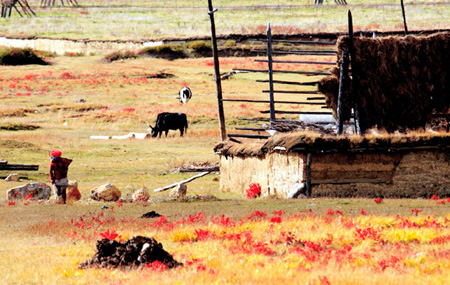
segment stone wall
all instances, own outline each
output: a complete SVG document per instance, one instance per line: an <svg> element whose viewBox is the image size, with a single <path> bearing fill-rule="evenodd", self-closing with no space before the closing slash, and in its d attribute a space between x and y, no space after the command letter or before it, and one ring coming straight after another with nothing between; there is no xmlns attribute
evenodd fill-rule
<svg viewBox="0 0 450 285"><path fill-rule="evenodd" d="M41 51L46 51L62 55L69 53L81 53L87 55L96 54L105 55L117 51L139 51L146 47L162 45L163 41L151 42L129 41L109 41L74 39L62 39L40 38L37 37L33 38L19 39L3 37L0 37L0 46L22 48L30 48Z"/></svg>

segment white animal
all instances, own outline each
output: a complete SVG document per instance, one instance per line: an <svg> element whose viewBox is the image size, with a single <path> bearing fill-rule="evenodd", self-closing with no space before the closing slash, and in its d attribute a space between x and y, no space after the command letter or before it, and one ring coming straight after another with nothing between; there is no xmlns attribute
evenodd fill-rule
<svg viewBox="0 0 450 285"><path fill-rule="evenodd" d="M191 99L192 95L192 93L189 87L185 86L179 91L179 99L181 103L185 104Z"/></svg>

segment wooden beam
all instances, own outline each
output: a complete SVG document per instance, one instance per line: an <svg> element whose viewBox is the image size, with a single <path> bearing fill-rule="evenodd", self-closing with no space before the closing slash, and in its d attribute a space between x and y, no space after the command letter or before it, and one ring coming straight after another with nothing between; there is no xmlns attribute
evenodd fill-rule
<svg viewBox="0 0 450 285"><path fill-rule="evenodd" d="M317 91L302 91L280 90L273 90L274 93L287 94L319 94L319 92ZM269 93L269 90L262 90L263 93Z"/></svg>
<svg viewBox="0 0 450 285"><path fill-rule="evenodd" d="M222 101L227 102L240 102L259 103L270 103L270 101L268 100L260 100L242 99L222 99ZM274 101L274 103L281 104L296 104L315 105L325 105L325 103L319 102L321 103L315 102L310 102L292 101Z"/></svg>
<svg viewBox="0 0 450 285"><path fill-rule="evenodd" d="M249 134L228 134L228 137L239 137L243 138L258 139L267 139L271 136L267 135L263 135Z"/></svg>
<svg viewBox="0 0 450 285"><path fill-rule="evenodd" d="M5 170L20 170L35 171L39 170L39 165L34 165L16 164L0 164L0 171Z"/></svg>
<svg viewBox="0 0 450 285"><path fill-rule="evenodd" d="M310 82L299 82L287 81L277 80L273 80L273 83L279 84L294 85L300 85L313 86L318 84L318 81ZM270 81L266 80L256 80L256 82L261 83L267 83Z"/></svg>
<svg viewBox="0 0 450 285"><path fill-rule="evenodd" d="M301 71L297 71L279 70L273 70L273 73L279 73L294 74L313 75L331 75L331 73L329 72L319 72ZM264 73L268 73L268 70L264 69L263 70L249 69L233 69L234 71L241 72L247 72Z"/></svg>
<svg viewBox="0 0 450 285"><path fill-rule="evenodd" d="M314 41L296 40L273 40L273 42L293 43L295 43L307 45L336 45L336 42L326 41Z"/></svg>
<svg viewBox="0 0 450 285"><path fill-rule="evenodd" d="M271 62L276 63L287 63L304 64L312 64L329 65L336 65L336 63L334 62L326 62L308 61L298 61L280 60L274 60ZM256 59L255 62L269 62L266 60L262 60Z"/></svg>
<svg viewBox="0 0 450 285"><path fill-rule="evenodd" d="M206 171L204 172L203 172L190 178L184 180L176 183L174 183L164 187L155 189L154 192L161 192L177 186L179 184L185 184L191 181L206 175L210 173L210 171Z"/></svg>
<svg viewBox="0 0 450 285"><path fill-rule="evenodd" d="M258 128L242 127L237 127L234 129L239 130L255 131L259 132L266 131L266 129L262 128Z"/></svg>
<svg viewBox="0 0 450 285"><path fill-rule="evenodd" d="M282 114L301 114L318 115L332 115L332 112L327 112L315 111L317 112L311 111L289 111L275 110L275 113ZM264 111L260 111L260 113L265 114L269 113L270 111L271 110L266 110Z"/></svg>

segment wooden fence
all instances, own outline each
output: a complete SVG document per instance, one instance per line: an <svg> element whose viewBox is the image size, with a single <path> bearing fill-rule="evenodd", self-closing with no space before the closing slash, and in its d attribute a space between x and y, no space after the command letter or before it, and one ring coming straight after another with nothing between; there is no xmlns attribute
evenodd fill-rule
<svg viewBox="0 0 450 285"><path fill-rule="evenodd" d="M288 122L299 121L291 118L282 117L285 115L330 115L333 113L328 110L300 111L286 110L284 106L288 105L305 106L319 106L321 109L326 108L325 103L325 97L317 92L318 78L325 76L331 75L331 73L323 70L296 70L274 69L272 65L299 64L303 67L308 66L316 66L318 65L333 66L337 63L333 61L326 61L319 59L322 57L336 56L335 46L337 41L317 40L272 40L271 29L269 23L267 31L267 38L265 41L267 45L267 49L263 50L253 50L257 54L267 54L267 59L256 59L255 62L260 62L267 63L267 69L234 69L233 71L237 73L246 72L267 74L267 79L255 81L258 83L268 84L268 88L263 89L261 99L235 98L223 98L221 102L242 102L254 104L269 104L269 109L263 109L259 111L260 115L268 114L270 117L248 118L238 118L243 121L269 122L272 127L274 123L281 122ZM242 138L265 139L270 136L266 134L260 134L267 129L259 127L248 127L238 126L235 130L245 131L250 133L228 133L228 138ZM314 58L307 60L293 60L279 59L279 57L285 57L286 55L309 56ZM278 79L284 75L302 76L303 81L294 79L286 80ZM295 98L286 100L276 98L280 95L287 95ZM289 50L283 49L273 48L273 44L279 44L276 46L290 46ZM308 81L304 81L304 75L313 77L315 80ZM251 133L256 132L259 134Z"/></svg>

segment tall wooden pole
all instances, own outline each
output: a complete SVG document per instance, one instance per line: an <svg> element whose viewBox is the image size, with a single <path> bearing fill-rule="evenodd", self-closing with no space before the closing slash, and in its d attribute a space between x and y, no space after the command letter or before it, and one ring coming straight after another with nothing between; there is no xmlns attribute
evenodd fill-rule
<svg viewBox="0 0 450 285"><path fill-rule="evenodd" d="M354 46L353 23L351 11L349 9L348 14L348 28L349 40L350 60L352 75L352 98L354 105L354 117L356 133L359 135L362 135L363 131L361 128L359 109L359 103L358 105L359 98L356 98L355 94L359 88L358 68L356 61L356 54Z"/></svg>
<svg viewBox="0 0 450 285"><path fill-rule="evenodd" d="M406 18L404 4L403 0L401 0L401 6L403 19L404 29L405 36L406 36L408 32L407 29Z"/></svg>
<svg viewBox="0 0 450 285"><path fill-rule="evenodd" d="M343 116L342 112L344 97L347 92L346 79L348 72L348 55L346 51L342 51L342 54L340 70L339 91L338 95L337 114L337 135L341 135L343 131Z"/></svg>
<svg viewBox="0 0 450 285"><path fill-rule="evenodd" d="M220 127L221 139L222 141L226 140L226 133L224 113L223 109L222 92L219 63L218 54L217 42L216 35L214 18L214 14L218 9L213 9L212 0L208 0L208 6L209 10L208 13L210 17L211 27L211 38L213 50L214 65L215 73L215 77L217 93L218 109L219 123Z"/></svg>
<svg viewBox="0 0 450 285"><path fill-rule="evenodd" d="M267 45L268 63L269 83L270 103L270 120L272 126L276 118L275 117L274 95L273 88L273 76L272 55L272 51L271 32L270 23L268 24L267 33Z"/></svg>

